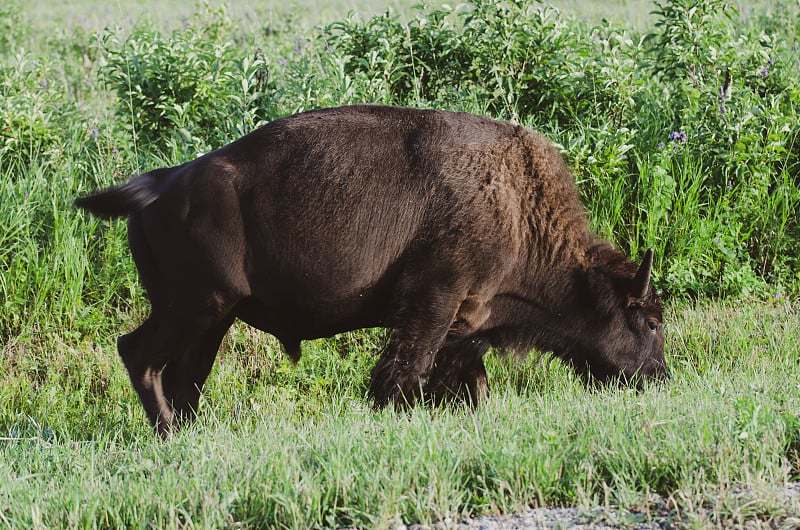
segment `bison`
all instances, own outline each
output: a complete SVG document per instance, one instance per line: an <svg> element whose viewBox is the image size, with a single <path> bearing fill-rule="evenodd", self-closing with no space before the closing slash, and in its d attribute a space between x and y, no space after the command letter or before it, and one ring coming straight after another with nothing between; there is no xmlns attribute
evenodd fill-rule
<svg viewBox="0 0 800 530"><path fill-rule="evenodd" d="M590 231L574 178L549 140L520 126L466 113L381 106L363 105L309 111L272 122L228 145L177 167L157 169L75 201L78 206L102 217L128 216L129 244L152 310L142 326L118 339L118 350L151 423L162 436L194 418L202 389L223 337L236 318L277 337L292 360L299 360L302 341L367 327L388 327L393 333L371 373L369 392L377 407L425 400L478 402L489 391L482 357L490 347L520 353L534 349L553 353L592 382L665 375L662 304L650 281L653 253L647 251L639 267Z"/></svg>

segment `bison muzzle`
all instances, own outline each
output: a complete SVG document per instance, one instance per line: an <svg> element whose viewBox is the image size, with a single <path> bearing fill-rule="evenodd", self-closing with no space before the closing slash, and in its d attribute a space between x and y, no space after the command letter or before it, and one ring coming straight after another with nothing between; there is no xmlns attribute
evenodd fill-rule
<svg viewBox="0 0 800 530"><path fill-rule="evenodd" d="M177 167L157 169L76 201L77 206L104 217L128 216L129 245L151 305L151 314L139 328L117 340L119 352L152 424L162 436L194 417L201 391L225 333L237 318L278 338L293 361L301 356L301 341L366 327L388 327L393 333L371 374L370 393L376 406L455 399L474 404L488 392L483 356L490 347L523 353L534 348L555 354L590 380L638 379L665 374L662 304L650 282L653 254L648 251L639 267L590 231L573 176L554 147L544 138L520 126L465 113L378 106L352 106L306 112L272 122L226 146Z"/></svg>

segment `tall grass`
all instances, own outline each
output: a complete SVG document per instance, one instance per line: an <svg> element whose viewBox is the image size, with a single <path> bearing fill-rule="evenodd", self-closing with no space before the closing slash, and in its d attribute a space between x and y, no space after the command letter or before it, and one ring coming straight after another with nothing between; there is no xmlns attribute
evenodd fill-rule
<svg viewBox="0 0 800 530"><path fill-rule="evenodd" d="M780 486L799 474L800 397L797 343L783 340L797 327L797 309L789 306L686 304L670 313L668 330L673 380L665 387L652 386L639 393L625 390L588 391L568 369L533 357L521 364L490 355L489 376L494 394L479 410L417 408L409 414L371 410L363 399L371 355L380 347L368 337L338 357L335 343L317 340L297 367L287 367L274 342L255 341L246 327L235 328L210 379L199 423L162 444L152 437L108 340L99 347L66 348L38 367L36 380L8 373L0 395L20 411L11 418L4 406L0 425L16 439L0 441L3 509L1 520L11 527L111 526L210 527L384 527L394 524L521 509L530 505L622 505L647 511L654 493L664 496L682 520L732 524L758 519L774 521L800 515L800 498L787 504ZM11 387L8 382L35 384L36 388Z"/></svg>

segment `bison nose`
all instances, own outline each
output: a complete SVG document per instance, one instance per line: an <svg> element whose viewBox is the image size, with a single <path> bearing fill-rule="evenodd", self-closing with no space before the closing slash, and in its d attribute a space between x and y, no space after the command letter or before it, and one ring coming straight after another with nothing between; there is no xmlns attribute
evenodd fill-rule
<svg viewBox="0 0 800 530"><path fill-rule="evenodd" d="M670 378L670 373L663 362L644 364L633 374L628 379L637 390L643 390L654 383L659 384L667 382Z"/></svg>
<svg viewBox="0 0 800 530"><path fill-rule="evenodd" d="M656 381L661 382L668 382L671 378L671 374L663 361L660 361L644 372L646 376Z"/></svg>

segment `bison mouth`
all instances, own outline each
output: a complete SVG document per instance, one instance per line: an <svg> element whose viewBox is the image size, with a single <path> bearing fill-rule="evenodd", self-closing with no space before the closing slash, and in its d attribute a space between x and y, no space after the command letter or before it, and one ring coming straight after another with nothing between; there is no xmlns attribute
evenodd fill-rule
<svg viewBox="0 0 800 530"><path fill-rule="evenodd" d="M612 387L624 387L642 390L647 382L665 382L670 379L670 375L663 361L655 361L647 365L641 365L638 369L628 370L614 366L603 360L585 361L569 360L572 367L584 380L586 384L598 389Z"/></svg>

